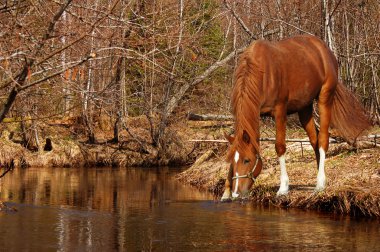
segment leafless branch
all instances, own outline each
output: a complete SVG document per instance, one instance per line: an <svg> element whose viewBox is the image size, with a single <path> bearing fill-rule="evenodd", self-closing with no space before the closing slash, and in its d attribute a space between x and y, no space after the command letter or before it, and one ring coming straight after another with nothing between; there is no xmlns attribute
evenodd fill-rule
<svg viewBox="0 0 380 252"><path fill-rule="evenodd" d="M227 1L228 0L224 0L224 3L226 7L232 14L241 26L243 29L249 36L252 40L257 40L257 38L251 31L240 17L235 11L229 4Z"/></svg>

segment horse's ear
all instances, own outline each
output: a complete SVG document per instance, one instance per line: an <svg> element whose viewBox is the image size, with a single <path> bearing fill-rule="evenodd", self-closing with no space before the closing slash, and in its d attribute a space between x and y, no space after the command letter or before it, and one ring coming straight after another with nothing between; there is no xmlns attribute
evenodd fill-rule
<svg viewBox="0 0 380 252"><path fill-rule="evenodd" d="M251 143L250 142L250 137L248 133L247 134L246 130L243 130L243 141L247 144Z"/></svg>
<svg viewBox="0 0 380 252"><path fill-rule="evenodd" d="M236 137L231 136L233 135L227 135L225 132L224 135L225 139L226 137L226 141L227 139L229 143L232 144L235 138Z"/></svg>

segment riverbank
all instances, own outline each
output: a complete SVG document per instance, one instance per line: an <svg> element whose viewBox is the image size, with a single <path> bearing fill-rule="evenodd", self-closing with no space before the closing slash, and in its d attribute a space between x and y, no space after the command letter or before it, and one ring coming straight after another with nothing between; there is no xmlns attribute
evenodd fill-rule
<svg viewBox="0 0 380 252"><path fill-rule="evenodd" d="M2 166L9 167L65 167L96 166L134 166L143 165L145 158L142 157L142 154L137 152L124 150L115 144L88 144L79 141L64 139L53 139L53 149L50 151L41 150L37 151L30 151L20 144L10 141L6 136L0 138L0 162Z"/></svg>
<svg viewBox="0 0 380 252"><path fill-rule="evenodd" d="M188 153L192 151L190 145L182 144L186 142L176 130L169 129L174 132L168 136L171 137L165 147L165 152L160 152L159 148L155 147L150 138L146 119L141 117L128 118L129 132L123 131L120 133L118 142L113 141L113 130L112 125L108 125L100 120L96 129L95 127L96 143L88 143L86 136L83 133L83 126L79 126L69 120L53 120L39 127L39 144L36 145L35 137L29 133L29 139L32 141L25 144L18 123L5 123L1 129L0 142L0 167L67 167L100 166L125 167L148 166L184 165L190 162ZM50 146L46 148L48 141ZM4 171L2 168L0 174Z"/></svg>
<svg viewBox="0 0 380 252"><path fill-rule="evenodd" d="M265 205L273 205L285 208L297 208L331 212L339 214L360 215L375 217L380 217L380 148L374 148L356 149L343 143L331 145L326 162L327 189L323 192L314 193L317 172L314 154L310 147L304 145L302 149L299 143L288 144L287 163L287 169L290 181L290 190L287 196L276 197L276 193L279 187L279 180L280 174L273 144L267 144L262 145L262 157L264 161L264 170L257 180L247 200L256 202ZM224 189L224 182L227 175L228 167L224 160L224 155L215 155L212 151L208 151L190 168L177 177L182 181L213 192L220 197Z"/></svg>
<svg viewBox="0 0 380 252"><path fill-rule="evenodd" d="M113 143L106 139L112 139L112 128L107 130L99 128L97 134L97 144L87 144L84 138L72 135L75 129L62 123L52 123L50 127L44 127L40 135L41 139L50 139L52 143L52 149L48 151L41 149L37 151L28 149L20 143L20 137L12 133L13 128L9 125L2 132L0 139L0 162L2 174L7 168L18 167L61 167L102 166L119 167L173 165L177 166L190 165L192 166L178 176L181 181L212 192L219 198L223 192L228 166L225 161L225 155L228 145L220 140L225 132L229 132L233 122L199 122L183 121L172 126L172 139L169 143L167 156L161 156L155 148L149 144L149 135L143 126L148 122L135 118L129 122L131 132L140 139L135 139L124 133L119 143ZM264 170L257 180L248 200L257 202L264 205L273 205L281 207L292 207L304 209L312 209L343 214L373 216L380 217L380 190L378 186L380 182L380 147L374 148L370 142L361 145L357 150L343 143L337 144L331 144L326 163L327 187L324 192L315 194L313 190L315 185L317 172L314 154L309 144L305 143L293 142L287 144L287 164L290 181L290 193L284 197L276 197L279 184L279 169L273 143L264 141L261 145L261 154L264 161ZM287 133L289 138L302 139L306 137L304 131L296 127L290 127ZM271 122L265 122L262 127L262 135L270 138L273 131L273 126ZM380 132L378 127L371 134ZM199 139L195 143L188 140ZM144 146L140 144L142 139Z"/></svg>

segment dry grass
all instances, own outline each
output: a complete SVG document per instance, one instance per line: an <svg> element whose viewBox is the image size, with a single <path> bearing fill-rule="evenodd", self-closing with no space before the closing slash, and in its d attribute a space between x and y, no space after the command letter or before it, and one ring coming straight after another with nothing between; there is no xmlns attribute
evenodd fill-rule
<svg viewBox="0 0 380 252"><path fill-rule="evenodd" d="M96 129L97 144L85 144L87 138L83 135L76 133L81 130L76 128L75 121L65 120L53 120L48 123L42 124L39 136L40 144L42 149L46 138L51 139L53 147L52 151L46 152L42 150L38 151L31 151L23 147L21 143L22 141L20 130L17 123L10 123L1 126L2 134L0 138L0 167L19 167L23 166L46 167L100 166L118 166L122 167L131 166L143 166L185 164L192 146L185 146L179 132L183 131L182 135L186 135L186 129L182 128L169 131L173 133L167 135L167 139L166 152L159 153L158 148L153 146L150 140L149 132L145 129L149 123L145 117L137 117L128 119L129 129L133 136L131 136L124 130L119 143L113 143L108 141L113 138L113 131L106 118L100 118L98 122L100 126Z"/></svg>
<svg viewBox="0 0 380 252"><path fill-rule="evenodd" d="M26 150L20 145L13 142L9 140L9 132L7 131L3 131L1 136L0 139L0 167L6 167L23 166L25 162L25 158Z"/></svg>
<svg viewBox="0 0 380 252"><path fill-rule="evenodd" d="M148 155L140 153L137 151L126 150L120 147L116 144L111 144L89 145L68 139L60 139L56 137L51 137L53 145L53 150L48 152L42 150L34 152L28 150L18 143L9 140L5 130L0 140L0 167L26 167L30 166L37 167L69 167L92 166L140 166L150 162L153 162L154 154L147 157Z"/></svg>
<svg viewBox="0 0 380 252"><path fill-rule="evenodd" d="M202 189L206 189L212 192L219 196L222 192L226 176L228 171L226 167L226 164L223 158L219 156L217 156L214 150L208 150L198 158L196 162L187 170L177 175L177 178L180 180Z"/></svg>

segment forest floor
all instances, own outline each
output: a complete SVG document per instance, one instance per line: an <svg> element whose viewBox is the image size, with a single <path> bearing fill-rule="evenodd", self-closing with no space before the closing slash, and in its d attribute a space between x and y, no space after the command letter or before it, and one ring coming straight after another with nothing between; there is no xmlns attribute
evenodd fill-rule
<svg viewBox="0 0 380 252"><path fill-rule="evenodd" d="M288 195L279 197L275 194L279 188L280 176L279 166L273 142L261 142L261 155L263 159L264 169L256 181L248 197L244 201L252 201L266 205L273 205L286 208L290 207L331 212L340 214L361 215L375 217L380 217L380 148L365 141L359 144L359 148L355 148L345 143L330 144L330 148L327 154L326 164L327 188L322 192L315 193L314 188L316 184L317 168L314 152L309 144L293 142L287 143L287 150L286 159L290 188ZM178 179L202 189L212 191L218 198L222 195L229 165L225 161L225 148L216 148L215 143L204 151L190 168L178 175ZM306 137L300 129L290 129L288 133L288 138L302 138ZM380 134L379 128L375 127L367 134Z"/></svg>

